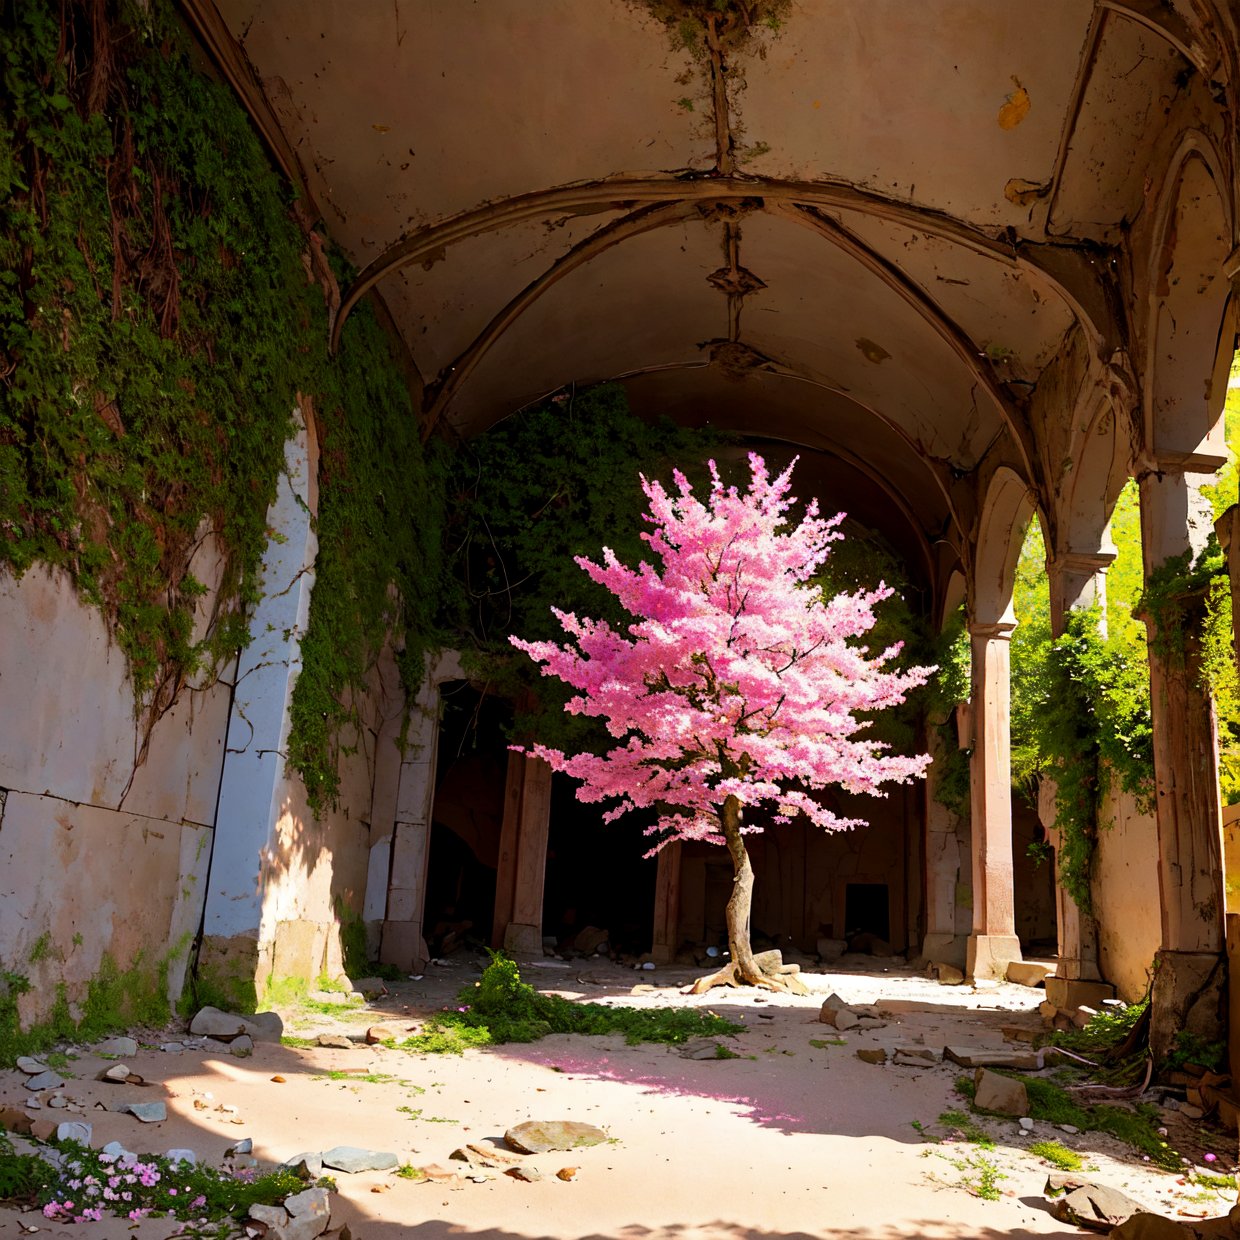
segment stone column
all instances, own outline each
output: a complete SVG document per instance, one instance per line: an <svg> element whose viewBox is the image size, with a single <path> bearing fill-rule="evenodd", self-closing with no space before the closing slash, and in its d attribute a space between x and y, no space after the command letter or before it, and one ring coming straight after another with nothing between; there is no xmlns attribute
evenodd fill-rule
<svg viewBox="0 0 1240 1240"><path fill-rule="evenodd" d="M924 882L925 932L920 951L921 959L964 967L966 956L966 938L957 933L957 912L962 874L962 853L959 833L961 825L959 817L937 800L940 761L947 743L938 727L930 726L928 738L928 747L934 759L928 771L923 790L925 810Z"/></svg>
<svg viewBox="0 0 1240 1240"><path fill-rule="evenodd" d="M501 946L511 954L541 955L543 902L549 819L552 770L542 759L513 752L509 757L497 873L495 913L493 925L493 946Z"/></svg>
<svg viewBox="0 0 1240 1240"><path fill-rule="evenodd" d="M967 943L966 970L969 977L1004 977L1008 963L1023 958L1014 925L1010 750L1010 637L1015 622L972 623L972 694L974 733L971 779L973 902L973 930Z"/></svg>
<svg viewBox="0 0 1240 1240"><path fill-rule="evenodd" d="M320 958L277 959L276 930L268 904L269 866L281 853L281 821L305 803L299 776L288 771L284 759L291 722L288 708L301 665L300 643L308 618L317 543L313 525L317 504L317 447L298 410L298 432L285 446L285 467L266 520L271 533L260 568L262 595L249 620L250 644L241 652L229 723L216 818L217 827L210 865L198 969L243 1006L259 1002L272 973L311 975L324 964Z"/></svg>
<svg viewBox="0 0 1240 1240"><path fill-rule="evenodd" d="M679 942L680 879L682 844L677 841L665 846L657 855L657 864L651 957L655 964L672 964Z"/></svg>
<svg viewBox="0 0 1240 1240"><path fill-rule="evenodd" d="M1217 769L1216 721L1211 694L1200 683L1200 654L1191 638L1182 656L1168 653L1154 628L1154 617L1147 615L1158 837L1162 946L1157 956L1152 999L1151 1046L1157 1058L1167 1053L1181 1028L1213 1040L1221 1036L1224 1017L1225 947L1221 811ZM1146 581L1169 559L1181 553L1197 554L1211 526L1209 508L1200 494L1200 485L1213 477L1165 464L1139 479Z"/></svg>
<svg viewBox="0 0 1240 1240"><path fill-rule="evenodd" d="M1114 550L1104 549L1094 552L1068 552L1052 560L1048 566L1051 604L1050 616L1052 635L1057 638L1065 633L1069 612L1097 605L1100 610L1098 623L1102 633L1106 632L1106 571L1115 558ZM1056 879L1055 888L1057 932L1058 943L1056 977L1070 981L1101 981L1098 959L1097 926L1093 915L1083 911ZM1057 857L1061 841L1057 829L1057 785L1053 779L1044 778L1039 789L1038 814Z"/></svg>
<svg viewBox="0 0 1240 1240"><path fill-rule="evenodd" d="M380 953L380 960L410 972L421 972L429 960L424 924L439 732L440 686L444 681L463 678L456 652L446 651L427 656L425 678L410 707L399 768Z"/></svg>

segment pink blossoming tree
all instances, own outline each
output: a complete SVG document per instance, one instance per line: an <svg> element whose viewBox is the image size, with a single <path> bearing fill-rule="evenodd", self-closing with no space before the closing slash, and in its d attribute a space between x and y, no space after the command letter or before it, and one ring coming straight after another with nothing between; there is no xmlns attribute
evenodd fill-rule
<svg viewBox="0 0 1240 1240"><path fill-rule="evenodd" d="M642 535L659 563L630 569L605 547L602 565L580 556L576 562L635 618L624 634L603 623L556 610L570 643L511 641L577 692L565 709L601 718L616 744L606 752L571 754L536 744L530 751L580 781L577 797L585 802L614 801L607 822L634 808L656 807L662 815L647 832L658 839L649 856L673 840L703 840L727 846L734 868L734 888L726 912L731 960L725 969L696 985L748 984L777 989L797 986L778 964L756 959L748 942L753 875L744 837L763 828L750 815L765 805L777 823L801 814L828 831L860 825L861 820L838 818L811 794L829 786L878 795L881 783L907 781L924 773L929 756L896 756L865 735L865 715L899 704L934 668L893 669L899 645L873 655L858 641L874 624L873 606L892 593L886 587L825 598L812 580L826 558L844 514L823 520L814 501L796 525L789 520L791 467L772 481L761 457L751 454L748 492L724 487L711 461L712 490L704 504L677 470L674 494L642 477L651 530Z"/></svg>

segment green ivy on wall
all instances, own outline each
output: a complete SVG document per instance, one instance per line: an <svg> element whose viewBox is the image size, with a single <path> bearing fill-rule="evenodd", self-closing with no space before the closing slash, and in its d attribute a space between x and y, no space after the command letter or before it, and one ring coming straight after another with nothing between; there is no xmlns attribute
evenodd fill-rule
<svg viewBox="0 0 1240 1240"><path fill-rule="evenodd" d="M257 599L268 506L274 497L295 405L308 396L322 445L318 576L295 720L292 759L320 808L334 792L334 735L389 625L420 675L431 605L420 579L435 572L441 498L422 451L406 384L370 311L351 316L339 361L328 358L325 291L333 282L295 216L295 205L229 89L199 73L169 1L22 0L0 6L0 521L0 563L19 576L40 561L66 568L83 597L100 607L127 661L139 706L152 721L195 673L230 658L246 642L246 607ZM222 583L205 633L194 636L194 609L207 587L192 572L195 552L212 537L223 560Z"/></svg>

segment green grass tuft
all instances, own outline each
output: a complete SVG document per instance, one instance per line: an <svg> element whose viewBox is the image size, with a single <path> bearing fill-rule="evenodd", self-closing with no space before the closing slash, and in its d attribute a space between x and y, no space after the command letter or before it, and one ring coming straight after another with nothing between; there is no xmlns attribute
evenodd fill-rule
<svg viewBox="0 0 1240 1240"><path fill-rule="evenodd" d="M1080 1155L1054 1140L1040 1140L1029 1145L1030 1152L1050 1163L1057 1168L1064 1171L1076 1171L1082 1169L1084 1161Z"/></svg>
<svg viewBox="0 0 1240 1240"><path fill-rule="evenodd" d="M642 1009L571 1002L559 996L542 994L521 980L516 963L497 952L476 985L459 993L457 1009L436 1013L427 1022L422 1032L396 1045L403 1049L425 1053L461 1053L467 1049L492 1044L533 1042L552 1033L572 1033L594 1036L622 1033L630 1046L644 1042L682 1044L692 1038L726 1036L742 1031L743 1027L720 1017L690 1009Z"/></svg>

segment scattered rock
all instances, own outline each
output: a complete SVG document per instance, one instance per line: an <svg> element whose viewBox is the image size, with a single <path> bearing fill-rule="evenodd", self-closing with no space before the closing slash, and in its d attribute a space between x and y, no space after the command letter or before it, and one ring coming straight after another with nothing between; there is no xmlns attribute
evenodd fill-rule
<svg viewBox="0 0 1240 1240"><path fill-rule="evenodd" d="M1058 1126L1059 1130L1071 1135L1077 1135L1080 1131L1078 1127L1070 1124L1060 1124Z"/></svg>
<svg viewBox="0 0 1240 1240"><path fill-rule="evenodd" d="M252 1153L253 1147L253 1143L251 1138L245 1138L240 1140L226 1150L224 1154L226 1158L238 1155L248 1154Z"/></svg>
<svg viewBox="0 0 1240 1240"><path fill-rule="evenodd" d="M107 1055L114 1055L120 1057L134 1057L138 1052L138 1044L134 1038L126 1036L118 1036L107 1039L99 1044L94 1048L97 1053Z"/></svg>
<svg viewBox="0 0 1240 1240"><path fill-rule="evenodd" d="M243 1034L233 1039L229 1046L229 1051L233 1056L243 1058L251 1056L254 1048L253 1039L247 1034Z"/></svg>
<svg viewBox="0 0 1240 1240"><path fill-rule="evenodd" d="M716 1041L704 1038L691 1040L676 1048L676 1052L680 1057L693 1060L716 1060L720 1058L719 1051L719 1045Z"/></svg>
<svg viewBox="0 0 1240 1240"><path fill-rule="evenodd" d="M457 1173L437 1164L428 1164L420 1168L426 1179L434 1183L455 1183L461 1179Z"/></svg>
<svg viewBox="0 0 1240 1240"><path fill-rule="evenodd" d="M539 1154L557 1150L570 1150L597 1145L607 1140L607 1133L597 1126L577 1121L565 1120L553 1121L530 1121L516 1125L506 1132L504 1139L510 1147L522 1153Z"/></svg>
<svg viewBox="0 0 1240 1240"><path fill-rule="evenodd" d="M565 1167L560 1169L556 1173L556 1177L562 1181L567 1182L573 1180L577 1173L578 1167Z"/></svg>
<svg viewBox="0 0 1240 1240"><path fill-rule="evenodd" d="M367 1043L372 1045L388 1041L399 1039L403 1031L394 1025L384 1024L378 1024L366 1029L365 1039Z"/></svg>
<svg viewBox="0 0 1240 1240"><path fill-rule="evenodd" d="M1027 1133L1033 1131L1035 1125L1033 1119L1030 1117L1021 1117L1019 1120L1019 1125L1022 1131Z"/></svg>
<svg viewBox="0 0 1240 1240"><path fill-rule="evenodd" d="M192 1019L189 1028L191 1034L211 1038L227 1040L245 1033L245 1020L241 1016L224 1012L212 1006L205 1006Z"/></svg>
<svg viewBox="0 0 1240 1240"><path fill-rule="evenodd" d="M962 970L948 962L937 962L931 961L927 967L927 973L942 985L960 985L964 983L965 976Z"/></svg>
<svg viewBox="0 0 1240 1240"><path fill-rule="evenodd" d="M541 1172L535 1167L531 1165L512 1167L506 1170L505 1174L517 1180L528 1182L535 1182L542 1179Z"/></svg>
<svg viewBox="0 0 1240 1240"><path fill-rule="evenodd" d="M939 1062L940 1057L933 1049L919 1046L900 1045L894 1049L893 1063L897 1065L925 1068L931 1067Z"/></svg>
<svg viewBox="0 0 1240 1240"><path fill-rule="evenodd" d="M1142 1211L1141 1205L1120 1191L1110 1187L1090 1183L1074 1189L1053 1201L1051 1209L1054 1216L1061 1221L1103 1232L1108 1232L1123 1223L1133 1215Z"/></svg>
<svg viewBox="0 0 1240 1240"><path fill-rule="evenodd" d="M167 1117L166 1104L161 1101L130 1103L124 1108L143 1123L153 1123L165 1121Z"/></svg>
<svg viewBox="0 0 1240 1240"><path fill-rule="evenodd" d="M848 949L847 940L827 937L819 937L816 943L817 954L823 963L836 963Z"/></svg>
<svg viewBox="0 0 1240 1240"><path fill-rule="evenodd" d="M876 1016L862 1015L858 1017L857 1028L861 1030L870 1030L885 1027L887 1022Z"/></svg>
<svg viewBox="0 0 1240 1240"><path fill-rule="evenodd" d="M198 1161L196 1154L193 1150L185 1148L175 1148L167 1151L165 1156L170 1162L177 1163L183 1163L189 1166L196 1166Z"/></svg>
<svg viewBox="0 0 1240 1240"><path fill-rule="evenodd" d="M16 1061L16 1067L21 1071L29 1075L36 1075L48 1071L45 1064L36 1059L25 1056L19 1056Z"/></svg>
<svg viewBox="0 0 1240 1240"><path fill-rule="evenodd" d="M282 1165L293 1170L304 1180L314 1180L319 1178L323 1173L324 1164L322 1155L316 1152L303 1152L290 1159Z"/></svg>
<svg viewBox="0 0 1240 1240"><path fill-rule="evenodd" d="M475 1167L494 1168L518 1165L520 1160L493 1147L482 1146L473 1142L457 1149L450 1155L451 1159L466 1162Z"/></svg>
<svg viewBox="0 0 1240 1240"><path fill-rule="evenodd" d="M963 1046L945 1046L942 1053L946 1059L968 1068L1001 1067L1023 1070L1040 1070L1044 1065L1044 1058L1041 1051Z"/></svg>
<svg viewBox="0 0 1240 1240"><path fill-rule="evenodd" d="M285 1028L280 1014L273 1011L265 1011L243 1018L244 1030L255 1042L280 1042Z"/></svg>
<svg viewBox="0 0 1240 1240"><path fill-rule="evenodd" d="M574 949L586 955L591 955L607 945L610 933L604 929L593 926L586 926L581 929L572 940L572 945Z"/></svg>
<svg viewBox="0 0 1240 1240"><path fill-rule="evenodd" d="M1025 1084L979 1066L975 1075L975 1104L979 1109L993 1111L1017 1117L1024 1115L1028 1112L1028 1098Z"/></svg>
<svg viewBox="0 0 1240 1240"><path fill-rule="evenodd" d="M64 1079L54 1071L45 1070L27 1079L25 1083L25 1088L36 1092L51 1089L60 1089L65 1083Z"/></svg>
<svg viewBox="0 0 1240 1240"><path fill-rule="evenodd" d="M325 1229L330 1218L330 1203L328 1189L319 1187L314 1187L289 1197L283 1203L284 1207L293 1218L318 1217L322 1219Z"/></svg>
<svg viewBox="0 0 1240 1240"><path fill-rule="evenodd" d="M1044 1034L1041 1029L1023 1026L1003 1026L1000 1031L1006 1040L1031 1043Z"/></svg>
<svg viewBox="0 0 1240 1240"><path fill-rule="evenodd" d="M131 1070L124 1064L118 1063L110 1066L98 1074L97 1080L117 1083L125 1082L131 1075Z"/></svg>
<svg viewBox="0 0 1240 1240"><path fill-rule="evenodd" d="M249 1206L248 1217L269 1227L281 1226L288 1221L289 1216L282 1206L276 1206L256 1203Z"/></svg>
<svg viewBox="0 0 1240 1240"><path fill-rule="evenodd" d="M323 1047L341 1049L352 1049L354 1044L350 1038L341 1034L324 1033L317 1036L316 1042L318 1046Z"/></svg>
<svg viewBox="0 0 1240 1240"><path fill-rule="evenodd" d="M887 1051L881 1047L875 1048L860 1048L856 1050L856 1056L864 1062L874 1065L882 1065L886 1063L888 1058Z"/></svg>
<svg viewBox="0 0 1240 1240"><path fill-rule="evenodd" d="M833 993L822 1004L818 1018L821 1023L825 1023L841 1030L853 1028L859 1024L859 1018L856 1014L838 995Z"/></svg>
<svg viewBox="0 0 1240 1240"><path fill-rule="evenodd" d="M1010 982L1028 987L1037 987L1042 985L1046 976L1053 971L1054 966L1031 961L1013 961L1008 964L1006 972L1006 979Z"/></svg>
<svg viewBox="0 0 1240 1240"><path fill-rule="evenodd" d="M367 1001L388 994L387 986L382 979L375 977L367 977L352 981L353 991L362 995Z"/></svg>
<svg viewBox="0 0 1240 1240"><path fill-rule="evenodd" d="M1047 1000L1043 1000L1039 1005L1037 1011L1044 1021L1053 1020L1058 1014L1058 1007L1053 1003Z"/></svg>
<svg viewBox="0 0 1240 1240"><path fill-rule="evenodd" d="M1070 1014L1073 1025L1081 1029L1085 1028L1098 1013L1096 1008L1086 1005L1080 1005L1073 1010Z"/></svg>
<svg viewBox="0 0 1240 1240"><path fill-rule="evenodd" d="M159 1048L163 1053L178 1054L183 1052L185 1048L184 1042L167 1042L161 1043Z"/></svg>
<svg viewBox="0 0 1240 1240"><path fill-rule="evenodd" d="M400 1166L400 1161L394 1153L375 1151L349 1146L338 1146L322 1153L321 1157L323 1166L351 1174L372 1170L389 1170Z"/></svg>
<svg viewBox="0 0 1240 1240"><path fill-rule="evenodd" d="M62 1094L57 1093L48 1098L48 1106L55 1109L64 1109L68 1104L68 1100L66 1096Z"/></svg>
<svg viewBox="0 0 1240 1240"><path fill-rule="evenodd" d="M91 1124L77 1121L61 1122L57 1127L55 1136L58 1142L69 1140L89 1147L93 1131Z"/></svg>
<svg viewBox="0 0 1240 1240"><path fill-rule="evenodd" d="M18 1134L29 1134L32 1129L32 1120L22 1112L11 1108L0 1108L0 1128L8 1132Z"/></svg>
<svg viewBox="0 0 1240 1240"><path fill-rule="evenodd" d="M104 1146L100 1152L116 1158L133 1155L119 1141L111 1141Z"/></svg>
<svg viewBox="0 0 1240 1240"><path fill-rule="evenodd" d="M220 1054L229 1054L231 1049L230 1042L211 1037L208 1037L203 1039L199 1048L211 1053Z"/></svg>
<svg viewBox="0 0 1240 1240"><path fill-rule="evenodd" d="M633 986L629 993L633 995L651 994L657 992L658 987L650 984L642 983Z"/></svg>

